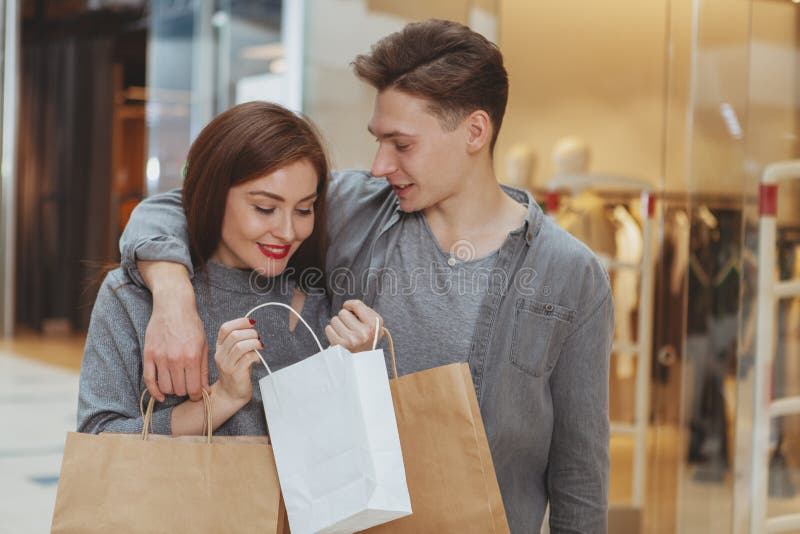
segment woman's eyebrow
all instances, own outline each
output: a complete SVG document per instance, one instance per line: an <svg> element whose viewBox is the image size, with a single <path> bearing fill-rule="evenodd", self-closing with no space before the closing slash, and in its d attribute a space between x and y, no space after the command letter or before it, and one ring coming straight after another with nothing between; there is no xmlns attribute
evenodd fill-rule
<svg viewBox="0 0 800 534"><path fill-rule="evenodd" d="M260 196L271 198L277 201L283 202L286 200L279 195L267 191L261 190L251 191L250 190L249 195ZM301 202L311 200L319 195L315 192L300 200Z"/></svg>

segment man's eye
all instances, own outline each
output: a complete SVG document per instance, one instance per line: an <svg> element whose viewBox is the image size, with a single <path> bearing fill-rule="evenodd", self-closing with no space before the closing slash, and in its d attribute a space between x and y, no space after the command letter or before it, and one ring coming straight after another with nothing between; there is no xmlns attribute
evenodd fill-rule
<svg viewBox="0 0 800 534"><path fill-rule="evenodd" d="M406 150L411 146L406 144L405 145L401 144L397 144L395 145L397 150L402 152Z"/></svg>
<svg viewBox="0 0 800 534"><path fill-rule="evenodd" d="M275 210L275 208L265 208L258 206L254 206L255 210L260 213L265 214L273 214Z"/></svg>

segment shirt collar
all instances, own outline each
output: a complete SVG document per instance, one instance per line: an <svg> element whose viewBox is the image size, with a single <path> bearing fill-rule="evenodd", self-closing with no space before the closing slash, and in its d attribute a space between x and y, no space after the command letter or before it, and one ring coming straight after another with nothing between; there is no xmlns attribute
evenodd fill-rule
<svg viewBox="0 0 800 534"><path fill-rule="evenodd" d="M527 208L525 219L525 238L528 245L531 245L533 240L538 234L542 226L544 214L538 204L530 193L526 190L521 189L503 184L500 184L501 188L512 198Z"/></svg>

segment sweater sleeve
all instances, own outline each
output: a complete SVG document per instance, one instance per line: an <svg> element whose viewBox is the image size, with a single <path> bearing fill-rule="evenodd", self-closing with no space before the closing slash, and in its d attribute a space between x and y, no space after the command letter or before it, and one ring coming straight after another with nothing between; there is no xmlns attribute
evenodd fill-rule
<svg viewBox="0 0 800 534"><path fill-rule="evenodd" d="M91 316L80 374L77 425L77 431L88 433L112 432L137 433L142 431L142 418L139 405L141 394L144 390L142 375L142 353L136 328L131 318L137 307L143 308L140 312L144 313L151 305L144 290L134 288L117 270L108 274L98 294ZM153 432L160 434L171 434L171 418L172 406L157 403L153 418Z"/></svg>
<svg viewBox="0 0 800 534"><path fill-rule="evenodd" d="M181 190L176 189L144 199L133 211L120 240L121 263L124 270L134 283L142 287L146 286L137 267L137 261L167 261L183 264L192 276L193 272L186 219L182 204Z"/></svg>

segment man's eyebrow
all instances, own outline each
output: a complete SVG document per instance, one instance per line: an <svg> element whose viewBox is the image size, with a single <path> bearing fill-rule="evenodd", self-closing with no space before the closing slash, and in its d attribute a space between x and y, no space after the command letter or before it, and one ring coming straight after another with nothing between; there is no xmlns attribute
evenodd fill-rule
<svg viewBox="0 0 800 534"><path fill-rule="evenodd" d="M369 133L377 138L382 139L386 139L396 137L413 137L413 134L408 133L397 130L395 130L385 133L379 135L375 133L368 124L367 129Z"/></svg>
<svg viewBox="0 0 800 534"><path fill-rule="evenodd" d="M267 197L282 202L286 200L279 195L267 191L261 190L257 190L255 191L250 191L248 195L261 196ZM310 200L318 196L318 192L314 192L300 200L301 202Z"/></svg>

